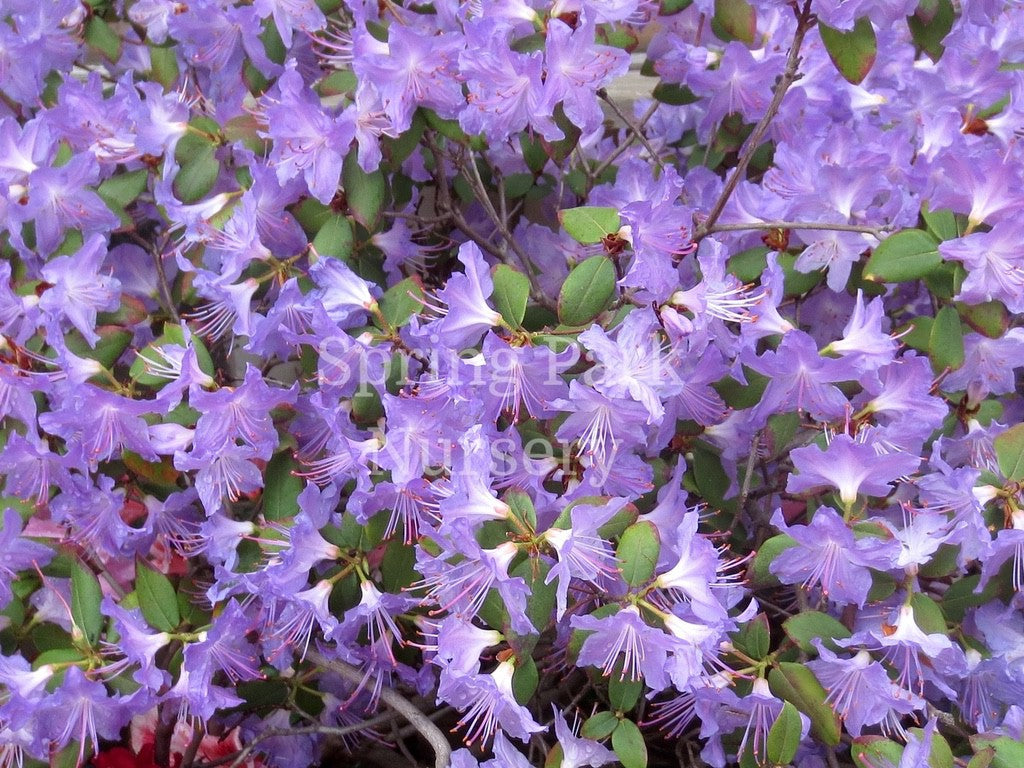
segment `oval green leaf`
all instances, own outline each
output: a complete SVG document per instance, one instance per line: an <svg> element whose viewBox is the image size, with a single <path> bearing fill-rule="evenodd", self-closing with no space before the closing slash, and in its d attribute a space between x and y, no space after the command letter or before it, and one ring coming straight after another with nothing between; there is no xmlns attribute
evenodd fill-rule
<svg viewBox="0 0 1024 768"><path fill-rule="evenodd" d="M628 527L620 539L616 553L619 560L623 577L630 587L638 587L648 583L653 576L660 552L660 543L655 526L648 521L641 521Z"/></svg>
<svg viewBox="0 0 1024 768"><path fill-rule="evenodd" d="M100 634L102 626L102 616L100 610L102 594L99 582L94 573L83 563L76 561L73 566L71 574L71 608L72 616L75 626L84 634L85 638L91 646L95 646Z"/></svg>
<svg viewBox="0 0 1024 768"><path fill-rule="evenodd" d="M856 22L852 30L847 31L839 30L824 24L819 24L820 35L830 57L836 67L846 80L854 84L859 84L866 77L874 63L877 52L877 39L872 25L868 17L861 17Z"/></svg>
<svg viewBox="0 0 1024 768"><path fill-rule="evenodd" d="M180 617L175 590L166 576L136 561L136 591L143 616L151 627L161 632L173 632L180 623Z"/></svg>
<svg viewBox="0 0 1024 768"><path fill-rule="evenodd" d="M625 768L646 768L648 761L647 749L642 734L636 724L629 720L621 720L612 734L612 747L619 760Z"/></svg>
<svg viewBox="0 0 1024 768"><path fill-rule="evenodd" d="M826 701L826 693L818 680L808 668L801 664L793 662L780 662L769 674L769 685L775 695L791 703L810 719L813 733L820 741L829 746L837 746L840 742L840 729L838 717Z"/></svg>
<svg viewBox="0 0 1024 768"><path fill-rule="evenodd" d="M783 628L786 634L804 653L817 654L817 648L811 643L815 638L820 639L823 645L834 652L839 652L834 640L850 638L851 632L836 619L829 615L818 611L808 611L799 613L787 619L783 624Z"/></svg>
<svg viewBox="0 0 1024 768"><path fill-rule="evenodd" d="M509 325L520 328L525 313L530 289L529 279L520 272L504 264L499 264L495 269L492 276L493 284L493 292L491 298L495 307Z"/></svg>
<svg viewBox="0 0 1024 768"><path fill-rule="evenodd" d="M597 207L587 206L560 210L558 214L559 221L568 234L580 244L597 244L606 236L618 232L621 226L621 221L617 209L610 207Z"/></svg>
<svg viewBox="0 0 1024 768"><path fill-rule="evenodd" d="M1009 482L1018 482L1024 479L1024 424L1018 424L999 435L994 440L994 448L999 466L1001 472Z"/></svg>
<svg viewBox="0 0 1024 768"><path fill-rule="evenodd" d="M904 282L923 278L942 264L942 259L937 250L938 241L930 233L917 229L899 231L885 239L873 252L864 269L864 278L877 282Z"/></svg>
<svg viewBox="0 0 1024 768"><path fill-rule="evenodd" d="M947 369L956 370L963 365L965 358L964 337L959 315L955 308L947 305L941 309L936 315L931 329L929 343L929 356L934 372L940 373Z"/></svg>
<svg viewBox="0 0 1024 768"><path fill-rule="evenodd" d="M607 257L600 255L587 259L573 268L561 289L558 304L558 315L561 322L569 326L581 326L589 323L606 308L614 293L616 277L613 264Z"/></svg>
<svg viewBox="0 0 1024 768"><path fill-rule="evenodd" d="M802 723L798 712L792 704L787 701L769 732L767 740L767 755L770 762L777 765L789 765L793 760L801 740Z"/></svg>

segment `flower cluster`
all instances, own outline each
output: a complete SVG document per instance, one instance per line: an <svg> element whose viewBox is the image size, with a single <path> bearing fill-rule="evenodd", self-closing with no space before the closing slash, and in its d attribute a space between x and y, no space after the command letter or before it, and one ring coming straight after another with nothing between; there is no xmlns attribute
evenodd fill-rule
<svg viewBox="0 0 1024 768"><path fill-rule="evenodd" d="M0 766L302 767L333 759L476 768L680 765L902 768L1021 764L1024 747L1024 404L1018 370L1024 366L1024 149L1024 11L1002 0L379 0L6 0L0 8Z"/></svg>

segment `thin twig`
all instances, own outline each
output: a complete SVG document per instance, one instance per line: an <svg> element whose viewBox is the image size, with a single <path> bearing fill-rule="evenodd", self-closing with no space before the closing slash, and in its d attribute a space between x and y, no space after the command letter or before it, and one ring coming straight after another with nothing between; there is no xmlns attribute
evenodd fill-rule
<svg viewBox="0 0 1024 768"><path fill-rule="evenodd" d="M165 310L173 319L176 323L180 323L180 317L173 302L165 269L164 270L162 249L155 244L150 242L133 230L128 234L138 245L148 251L153 258L158 280L158 288L160 296L160 302Z"/></svg>
<svg viewBox="0 0 1024 768"><path fill-rule="evenodd" d="M623 122L630 132L644 147L651 156L652 160L658 168L660 172L664 167L657 153L644 134L640 126L636 125L618 106L610 97L603 88L597 91L598 97L606 103L620 120Z"/></svg>
<svg viewBox="0 0 1024 768"><path fill-rule="evenodd" d="M292 736L318 734L338 737L342 737L370 729L393 720L396 716L394 712L388 712L369 720L344 726L331 726L318 724L307 726L298 726L276 729L269 729L255 736L251 742L238 752L210 761L196 764L195 768L213 768L230 763L230 768L238 768L263 741L283 736Z"/></svg>
<svg viewBox="0 0 1024 768"><path fill-rule="evenodd" d="M879 238L888 231L888 227L874 227L867 225L821 222L789 221L769 221L765 222L719 223L706 228L705 234L720 232L772 230L792 230L797 229L853 232L873 235Z"/></svg>
<svg viewBox="0 0 1024 768"><path fill-rule="evenodd" d="M180 768L192 768L201 743L205 734L205 730L203 725L198 718L193 724L193 732L189 743L182 757Z"/></svg>
<svg viewBox="0 0 1024 768"><path fill-rule="evenodd" d="M436 768L447 768L450 760L451 748L445 735L428 717L395 689L382 686L380 690L380 698L387 706L405 718L430 745L434 752ZM312 651L306 656L310 662L320 667L328 669L351 682L361 684L363 680L363 672L343 661L329 659L317 651Z"/></svg>
<svg viewBox="0 0 1024 768"><path fill-rule="evenodd" d="M801 75L797 72L800 61L800 51L806 33L813 24L814 18L811 12L811 0L806 0L802 10L798 13L796 31L789 51L785 68L781 77L775 86L772 99L765 113L748 138L746 146L735 167L725 183L721 192L705 220L696 227L693 240L698 242L709 233L716 223L738 183L745 176L746 170L754 154L759 147L789 88Z"/></svg>
<svg viewBox="0 0 1024 768"><path fill-rule="evenodd" d="M638 122L635 130L631 130L627 136L594 170L589 172L588 176L592 181L595 180L623 154L642 134L643 129L660 106L659 101L653 100L650 106Z"/></svg>

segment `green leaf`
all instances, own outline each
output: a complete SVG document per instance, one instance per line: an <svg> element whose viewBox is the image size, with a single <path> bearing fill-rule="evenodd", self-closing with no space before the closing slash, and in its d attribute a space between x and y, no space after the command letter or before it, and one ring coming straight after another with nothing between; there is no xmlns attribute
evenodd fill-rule
<svg viewBox="0 0 1024 768"><path fill-rule="evenodd" d="M788 637L805 653L817 654L817 650L811 641L816 638L820 639L823 645L834 652L838 652L838 647L834 641L838 639L845 639L851 636L850 631L836 619L824 613L816 611L808 611L796 614L786 620L783 624L783 628Z"/></svg>
<svg viewBox="0 0 1024 768"><path fill-rule="evenodd" d="M136 561L136 590L139 601L139 607L148 624L154 629L164 632L172 632L177 628L181 621L177 603L176 591L166 576Z"/></svg>
<svg viewBox="0 0 1024 768"><path fill-rule="evenodd" d="M965 357L963 331L958 313L954 307L946 305L936 314L931 330L929 342L929 356L934 372L940 373L947 369L956 370L963 365Z"/></svg>
<svg viewBox="0 0 1024 768"><path fill-rule="evenodd" d="M692 5L693 0L660 0L660 10L659 12L661 16L669 16L681 12Z"/></svg>
<svg viewBox="0 0 1024 768"><path fill-rule="evenodd" d="M732 637L732 641L736 649L755 660L761 660L767 655L770 649L770 632L766 615L762 613L745 623Z"/></svg>
<svg viewBox="0 0 1024 768"><path fill-rule="evenodd" d="M956 18L956 10L951 0L922 0L915 14L907 18L908 26L915 44L934 61L938 61L944 52L943 41L952 29Z"/></svg>
<svg viewBox="0 0 1024 768"><path fill-rule="evenodd" d="M991 768L995 758L995 750L991 747L987 747L978 750L968 763L966 768Z"/></svg>
<svg viewBox="0 0 1024 768"><path fill-rule="evenodd" d="M994 448L999 466L1001 472L1009 482L1018 482L1024 479L1024 424L1017 424L999 435L994 440Z"/></svg>
<svg viewBox="0 0 1024 768"><path fill-rule="evenodd" d="M738 40L750 45L754 42L757 30L756 26L757 22L756 12L752 5L745 0L715 0L712 22L712 29L719 38L725 41Z"/></svg>
<svg viewBox="0 0 1024 768"><path fill-rule="evenodd" d="M537 523L536 511L532 500L528 494L520 490L508 490L502 498L504 502L509 506L511 514L514 518L522 523L531 530L535 530Z"/></svg>
<svg viewBox="0 0 1024 768"><path fill-rule="evenodd" d="M600 741L611 735L618 725L620 721L618 717L611 712L598 712L587 719L583 724L581 731L581 736L593 740Z"/></svg>
<svg viewBox="0 0 1024 768"><path fill-rule="evenodd" d="M612 747L619 760L625 768L646 768L648 761L647 747L642 734L636 724L629 720L621 720L612 734Z"/></svg>
<svg viewBox="0 0 1024 768"><path fill-rule="evenodd" d="M589 323L606 308L614 293L616 280L615 269L609 258L599 255L589 258L574 267L561 288L558 303L558 316L562 323L569 326L582 326Z"/></svg>
<svg viewBox="0 0 1024 768"><path fill-rule="evenodd" d="M780 584L776 576L770 571L770 566L776 557L784 551L796 545L796 541L788 535L780 534L766 540L758 550L751 567L751 576L752 584L759 587L776 586Z"/></svg>
<svg viewBox="0 0 1024 768"><path fill-rule="evenodd" d="M189 158L180 168L173 182L173 190L176 197L185 204L194 204L205 198L215 185L220 173L220 164L216 157L212 145L205 150Z"/></svg>
<svg viewBox="0 0 1024 768"><path fill-rule="evenodd" d="M818 739L828 746L837 746L840 741L840 730L838 717L825 700L826 694L820 683L810 670L802 664L791 662L781 662L769 672L769 685L775 695L791 703L810 719L813 732Z"/></svg>
<svg viewBox="0 0 1024 768"><path fill-rule="evenodd" d="M509 325L520 328L525 313L530 287L529 280L526 276L505 264L499 264L495 269L492 276L494 289L491 297L495 307Z"/></svg>
<svg viewBox="0 0 1024 768"><path fill-rule="evenodd" d="M770 762L777 765L789 765L793 760L801 740L802 722L797 709L789 702L785 702L779 715L769 732L767 740L767 756Z"/></svg>
<svg viewBox="0 0 1024 768"><path fill-rule="evenodd" d="M148 172L145 168L134 171L122 173L109 178L99 185L97 192L102 199L110 205L124 208L134 201L146 188L148 177Z"/></svg>
<svg viewBox="0 0 1024 768"><path fill-rule="evenodd" d="M526 614L538 632L542 632L552 622L556 604L556 585L554 579L549 583L545 583L551 568L550 563L534 560L526 559L510 571L513 577L521 577L526 584L529 594L526 607Z"/></svg>
<svg viewBox="0 0 1024 768"><path fill-rule="evenodd" d="M405 325L411 316L419 312L423 307L421 300L425 295L420 279L416 276L406 278L389 288L383 295L379 301L379 305L382 315L392 328L399 328Z"/></svg>
<svg viewBox="0 0 1024 768"><path fill-rule="evenodd" d="M522 705L527 704L533 696L539 683L539 674L537 666L533 658L529 655L517 659L517 664L512 677L512 687L515 698Z"/></svg>
<svg viewBox="0 0 1024 768"><path fill-rule="evenodd" d="M864 279L880 282L904 282L919 279L924 277L941 265L942 259L937 250L938 241L930 234L920 229L908 229L893 234L880 243L870 257L864 269Z"/></svg>
<svg viewBox="0 0 1024 768"><path fill-rule="evenodd" d="M71 607L72 617L76 628L82 632L90 645L95 646L100 634L102 626L102 616L100 610L102 594L98 579L90 569L80 561L76 561L72 567L71 576Z"/></svg>
<svg viewBox="0 0 1024 768"><path fill-rule="evenodd" d="M348 217L336 214L326 220L321 226L312 244L314 248L319 254L336 258L346 260L352 255L354 243L354 236L352 224Z"/></svg>
<svg viewBox="0 0 1024 768"><path fill-rule="evenodd" d="M644 688L644 683L642 679L637 680L621 679L620 662L609 678L608 688L609 702L616 711L628 712L635 707Z"/></svg>
<svg viewBox="0 0 1024 768"><path fill-rule="evenodd" d="M375 231L387 197L387 185L383 172L379 170L367 174L357 163L358 152L349 152L343 163L342 182L345 192L348 206L356 221L362 224L371 232Z"/></svg>
<svg viewBox="0 0 1024 768"><path fill-rule="evenodd" d="M944 616L939 606L933 599L922 593L915 593L911 599L911 606L913 610L914 619L918 626L927 634L946 634L947 628Z"/></svg>
<svg viewBox="0 0 1024 768"><path fill-rule="evenodd" d="M162 85L165 91L169 91L177 81L179 73L177 58L174 47L170 45L164 46L158 46L149 44L149 50L151 69L150 74L152 79Z"/></svg>
<svg viewBox="0 0 1024 768"><path fill-rule="evenodd" d="M628 527L621 537L616 552L620 564L623 577L629 586L638 587L647 583L653 576L660 552L660 543L655 526L648 521L640 521Z"/></svg>
<svg viewBox="0 0 1024 768"><path fill-rule="evenodd" d="M268 463L264 472L264 487L262 498L264 517L271 522L295 518L299 511L298 497L305 485L302 480L293 473L298 468L290 451L282 451L274 456Z"/></svg>
<svg viewBox="0 0 1024 768"><path fill-rule="evenodd" d="M851 755L857 768L874 768L885 765L887 761L894 766L899 764L904 748L903 746L893 741L876 736L868 736L856 739L851 747Z"/></svg>
<svg viewBox="0 0 1024 768"><path fill-rule="evenodd" d="M1009 328L1010 320L1006 307L1000 301L991 301L980 304L974 305L957 302L955 304L961 318L973 330L991 339L1001 338Z"/></svg>
<svg viewBox="0 0 1024 768"><path fill-rule="evenodd" d="M877 52L877 39L872 25L868 17L861 17L856 21L852 30L844 31L819 23L819 29L822 40L832 61L846 80L854 84L859 84L866 77L874 63Z"/></svg>
<svg viewBox="0 0 1024 768"><path fill-rule="evenodd" d="M970 738L972 747L978 752L990 747L994 752L993 759L990 764L992 768L1019 768L1024 765L1024 744L1009 737L1003 736L993 738L982 735L977 735Z"/></svg>
<svg viewBox="0 0 1024 768"><path fill-rule="evenodd" d="M687 86L674 83L659 82L654 88L652 94L653 98L662 103L674 106L681 106L694 103L700 99Z"/></svg>
<svg viewBox="0 0 1024 768"><path fill-rule="evenodd" d="M941 241L952 240L962 236L952 209L945 208L932 211L925 204L920 211L928 231Z"/></svg>
<svg viewBox="0 0 1024 768"><path fill-rule="evenodd" d="M604 237L618 232L621 227L621 221L618 209L611 207L600 207L586 206L560 210L558 214L559 222L569 235L578 242L582 244L595 244L601 242Z"/></svg>
<svg viewBox="0 0 1024 768"><path fill-rule="evenodd" d="M84 38L85 42L92 48L98 51L106 58L112 62L116 62L120 59L122 51L122 44L121 39L105 20L93 14L85 25Z"/></svg>

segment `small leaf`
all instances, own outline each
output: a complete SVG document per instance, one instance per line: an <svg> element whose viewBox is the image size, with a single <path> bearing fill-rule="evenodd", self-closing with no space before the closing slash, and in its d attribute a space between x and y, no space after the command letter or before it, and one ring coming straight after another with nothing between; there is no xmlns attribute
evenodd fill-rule
<svg viewBox="0 0 1024 768"><path fill-rule="evenodd" d="M597 244L605 237L618 232L621 227L621 221L618 209L611 207L600 207L587 206L560 210L558 216L561 225L571 237L581 244Z"/></svg>
<svg viewBox="0 0 1024 768"><path fill-rule="evenodd" d="M122 50L122 43L121 39L108 23L98 16L92 15L86 24L84 35L85 42L92 48L100 52L106 58L112 62L116 62L120 59Z"/></svg>
<svg viewBox="0 0 1024 768"><path fill-rule="evenodd" d="M515 698L523 706L529 702L536 690L539 682L539 674L537 666L533 658L528 655L517 660L517 664L512 677L512 687Z"/></svg>
<svg viewBox="0 0 1024 768"><path fill-rule="evenodd" d="M629 720L621 720L612 734L612 747L619 760L625 768L646 768L648 761L647 748L643 736L636 724Z"/></svg>
<svg viewBox="0 0 1024 768"><path fill-rule="evenodd" d="M819 740L829 746L837 746L840 741L840 730L838 717L826 701L826 693L817 679L809 669L801 664L793 662L780 662L769 672L769 684L773 693L783 699L790 702L810 719L813 732Z"/></svg>
<svg viewBox="0 0 1024 768"><path fill-rule="evenodd" d="M176 197L185 204L193 204L202 200L213 188L219 176L220 170L220 164L216 157L212 147L192 157L181 166L173 181L173 190Z"/></svg>
<svg viewBox="0 0 1024 768"><path fill-rule="evenodd" d="M621 669L616 669L610 676L608 686L609 703L616 711L628 712L635 707L644 688L644 683L642 679L636 680L621 677Z"/></svg>
<svg viewBox="0 0 1024 768"><path fill-rule="evenodd" d="M262 496L263 515L269 522L292 519L299 513L298 497L304 486L303 480L293 473L298 468L290 452L284 451L275 455L268 463L264 472L264 488Z"/></svg>
<svg viewBox="0 0 1024 768"><path fill-rule="evenodd" d="M97 192L102 199L110 205L124 208L134 201L146 188L148 177L148 171L144 169L118 174L106 180L97 187Z"/></svg>
<svg viewBox="0 0 1024 768"><path fill-rule="evenodd" d="M767 616L762 613L742 625L741 629L732 635L733 645L742 653L755 660L761 660L767 655L770 649L770 633Z"/></svg>
<svg viewBox="0 0 1024 768"><path fill-rule="evenodd" d="M715 0L712 28L716 35L725 41L738 40L750 45L754 42L757 30L757 21L756 12L753 6L745 0Z"/></svg>
<svg viewBox="0 0 1024 768"><path fill-rule="evenodd" d="M796 546L796 542L791 536L780 534L766 540L758 550L751 567L751 580L754 586L778 586L780 582L770 569L771 564L777 556L787 549Z"/></svg>
<svg viewBox="0 0 1024 768"><path fill-rule="evenodd" d="M880 243L870 257L864 269L865 279L881 282L904 282L923 278L942 264L942 259L937 250L938 241L930 234L920 229L908 229L893 234Z"/></svg>
<svg viewBox="0 0 1024 768"><path fill-rule="evenodd" d="M659 102L673 106L681 106L694 103L700 99L687 86L674 83L659 82L654 88L652 94L653 98Z"/></svg>
<svg viewBox="0 0 1024 768"><path fill-rule="evenodd" d="M348 205L355 219L371 232L375 231L387 197L387 185L383 172L379 170L367 174L357 163L358 152L348 152L343 164L342 181Z"/></svg>
<svg viewBox="0 0 1024 768"><path fill-rule="evenodd" d="M556 582L545 583L551 568L550 563L533 561L527 559L511 570L510 575L514 577L520 577L525 581L529 595L526 607L526 614L536 629L541 632L552 622L556 604Z"/></svg>
<svg viewBox="0 0 1024 768"><path fill-rule="evenodd" d="M529 295L530 285L526 276L505 264L498 264L493 273L493 292L491 297L495 307L509 325L520 328L524 316Z"/></svg>
<svg viewBox="0 0 1024 768"><path fill-rule="evenodd" d="M800 744L802 731L802 721L796 708L789 702L785 702L779 715L769 732L767 740L767 756L770 762L777 765L789 765L793 760Z"/></svg>
<svg viewBox="0 0 1024 768"><path fill-rule="evenodd" d="M805 653L816 654L817 650L811 641L816 638L821 640L823 645L834 652L838 652L839 648L834 641L838 639L845 639L851 636L850 631L836 619L824 613L816 611L808 611L796 614L786 620L783 624L783 628L788 637Z"/></svg>
<svg viewBox="0 0 1024 768"><path fill-rule="evenodd" d="M322 224L313 241L312 245L319 254L336 258L346 260L352 255L354 242L354 235L351 222L348 217L340 215L333 215Z"/></svg>
<svg viewBox="0 0 1024 768"><path fill-rule="evenodd" d="M952 209L944 208L932 211L925 204L920 211L928 231L941 241L952 240L962 236Z"/></svg>
<svg viewBox="0 0 1024 768"><path fill-rule="evenodd" d="M399 328L405 325L411 316L423 309L423 304L417 299L423 299L424 295L422 284L417 276L406 278L392 286L385 292L379 301L379 305L382 315L392 328Z"/></svg>
<svg viewBox="0 0 1024 768"><path fill-rule="evenodd" d="M176 592L167 577L137 561L136 566L136 590L139 602L139 607L148 624L153 628L163 632L173 632L180 623Z"/></svg>
<svg viewBox="0 0 1024 768"><path fill-rule="evenodd" d="M869 736L856 739L851 748L851 755L857 768L873 768L884 765L888 762L894 766L899 764L904 749L902 745L878 736Z"/></svg>
<svg viewBox="0 0 1024 768"><path fill-rule="evenodd" d="M824 24L819 24L819 29L822 40L831 59L844 78L851 83L858 84L866 77L874 63L877 52L877 39L872 25L868 17L861 17L856 21L852 30L844 31L836 29Z"/></svg>
<svg viewBox="0 0 1024 768"><path fill-rule="evenodd" d="M967 764L966 768L990 768L993 764L995 760L995 750L991 747L986 747L976 752L976 753Z"/></svg>
<svg viewBox="0 0 1024 768"><path fill-rule="evenodd" d="M616 279L614 266L607 257L599 255L587 259L573 268L561 289L558 304L558 315L562 323L569 326L582 326L589 323L606 308L614 293Z"/></svg>
<svg viewBox="0 0 1024 768"><path fill-rule="evenodd" d="M1009 737L1001 736L993 739L989 736L977 735L970 738L972 747L978 752L990 747L994 752L993 759L990 764L992 768L1019 768L1024 765L1024 744Z"/></svg>
<svg viewBox="0 0 1024 768"><path fill-rule="evenodd" d="M582 737L598 741L602 740L611 735L620 722L617 716L611 712L598 712L585 721L581 729L581 735Z"/></svg>
<svg viewBox="0 0 1024 768"><path fill-rule="evenodd" d="M915 44L934 61L938 61L944 53L943 41L952 29L956 19L956 10L951 0L922 0L915 14L907 18L908 26Z"/></svg>
<svg viewBox="0 0 1024 768"><path fill-rule="evenodd" d="M653 576L660 552L660 543L655 526L648 521L642 521L629 526L624 532L617 547L616 554L621 566L622 576L630 587L638 587L647 583Z"/></svg>
<svg viewBox="0 0 1024 768"><path fill-rule="evenodd" d="M994 440L994 448L1000 470L1008 482L1018 482L1024 480L1024 424L1017 424L999 435Z"/></svg>
<svg viewBox="0 0 1024 768"><path fill-rule="evenodd" d="M102 616L100 610L102 594L99 582L94 573L81 562L76 561L72 567L71 578L71 611L75 626L84 634L85 638L91 646L95 646L100 634L102 626Z"/></svg>
<svg viewBox="0 0 1024 768"><path fill-rule="evenodd" d="M971 329L992 339L1001 338L1009 328L1010 322L1009 314L1005 306L1000 301L990 301L980 304L974 305L957 302L955 304L961 318Z"/></svg>
<svg viewBox="0 0 1024 768"><path fill-rule="evenodd" d="M934 372L940 373L947 369L956 370L964 364L964 344L963 331L960 321L959 315L954 307L946 305L936 314L931 330L929 342L929 356Z"/></svg>

